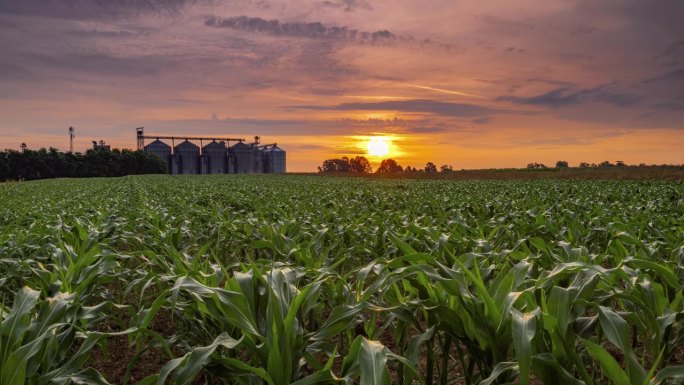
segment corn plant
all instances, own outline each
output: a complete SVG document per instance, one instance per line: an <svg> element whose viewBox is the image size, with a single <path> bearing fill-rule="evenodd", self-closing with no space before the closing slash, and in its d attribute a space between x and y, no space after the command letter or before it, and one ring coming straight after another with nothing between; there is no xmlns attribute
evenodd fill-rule
<svg viewBox="0 0 684 385"><path fill-rule="evenodd" d="M679 181L460 181L388 180L294 176L203 175L199 176L143 176L107 179L51 180L0 185L0 255L1 383L128 383L142 378L145 384L208 382L246 384L398 383L403 384L504 384L511 383L668 385L682 383L684 361L684 185ZM87 359L94 350L105 352L116 342L124 357L118 371L96 373ZM136 365L152 354L157 365Z"/></svg>

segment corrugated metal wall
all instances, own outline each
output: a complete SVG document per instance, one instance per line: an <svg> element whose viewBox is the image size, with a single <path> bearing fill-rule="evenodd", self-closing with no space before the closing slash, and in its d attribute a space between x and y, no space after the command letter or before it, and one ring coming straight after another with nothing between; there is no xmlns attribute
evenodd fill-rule
<svg viewBox="0 0 684 385"><path fill-rule="evenodd" d="M175 147L174 150L175 159L178 165L178 173L183 174L198 174L200 171L200 151L198 146L186 140Z"/></svg>
<svg viewBox="0 0 684 385"><path fill-rule="evenodd" d="M286 173L286 152L277 146L273 146L264 150L264 172L269 173Z"/></svg>
<svg viewBox="0 0 684 385"><path fill-rule="evenodd" d="M227 173L227 150L224 142L216 142L214 141L204 146L202 151L206 164L205 169L202 173L215 174L223 174Z"/></svg>
<svg viewBox="0 0 684 385"><path fill-rule="evenodd" d="M157 156L166 162L169 173L172 173L171 160L171 147L163 142L157 139L144 147L145 152L153 154Z"/></svg>

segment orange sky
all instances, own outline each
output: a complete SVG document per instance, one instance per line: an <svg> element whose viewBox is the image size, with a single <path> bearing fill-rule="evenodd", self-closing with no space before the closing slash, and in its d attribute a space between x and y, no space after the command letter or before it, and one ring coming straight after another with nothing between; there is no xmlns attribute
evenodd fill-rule
<svg viewBox="0 0 684 385"><path fill-rule="evenodd" d="M104 3L93 0L31 1L8 0L0 4L0 148L17 148L24 141L32 148L47 147L68 148L67 127L76 127L76 150L85 150L92 140L103 139L116 147L135 147L135 127L146 126L146 132L183 135L260 136L264 142L276 142L288 151L288 171L315 171L325 158L362 155L366 136L392 135L393 157L405 166L423 167L427 160L459 168L524 167L528 162L615 162L684 164L684 43L679 16L684 13L684 2L665 0L656 6L638 0L596 2L587 0L459 1L444 0L395 2L390 0L258 1L151 0L143 3L115 0Z"/></svg>

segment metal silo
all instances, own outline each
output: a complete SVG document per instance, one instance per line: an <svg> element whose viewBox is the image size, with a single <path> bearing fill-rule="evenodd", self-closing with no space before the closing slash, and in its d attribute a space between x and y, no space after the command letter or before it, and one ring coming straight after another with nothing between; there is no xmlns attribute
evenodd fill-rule
<svg viewBox="0 0 684 385"><path fill-rule="evenodd" d="M238 142L237 144L233 145L230 149L234 158L235 173L241 174L246 173L252 173L253 171L255 160L255 150L254 146L249 145L242 142Z"/></svg>
<svg viewBox="0 0 684 385"><path fill-rule="evenodd" d="M276 145L271 146L271 147L264 149L264 168L265 172L270 173L286 173L286 151L280 148Z"/></svg>
<svg viewBox="0 0 684 385"><path fill-rule="evenodd" d="M212 142L204 146L202 152L206 162L206 173L211 174L222 174L227 173L227 155L225 142L221 141L220 142L212 141Z"/></svg>
<svg viewBox="0 0 684 385"><path fill-rule="evenodd" d="M148 153L153 154L157 156L166 162L169 173L172 173L171 160L171 147L158 139L144 146L144 151Z"/></svg>
<svg viewBox="0 0 684 385"><path fill-rule="evenodd" d="M187 140L174 147L174 152L178 165L178 173L183 174L197 174L200 169L200 148Z"/></svg>

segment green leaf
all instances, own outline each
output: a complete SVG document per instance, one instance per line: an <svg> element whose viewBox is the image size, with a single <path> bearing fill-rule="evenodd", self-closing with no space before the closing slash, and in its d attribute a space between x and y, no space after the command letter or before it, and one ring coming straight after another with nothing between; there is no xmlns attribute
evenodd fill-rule
<svg viewBox="0 0 684 385"><path fill-rule="evenodd" d="M665 380L670 379L676 380L678 384L684 383L684 365L680 365L676 366L671 366L660 370L656 375L649 383L651 385L657 385L662 384Z"/></svg>
<svg viewBox="0 0 684 385"><path fill-rule="evenodd" d="M682 284L677 276L672 269L663 262L657 263L652 261L641 259L633 259L626 259L625 263L629 265L635 266L641 269L650 270L654 272L662 278L667 284L676 289L682 289Z"/></svg>
<svg viewBox="0 0 684 385"><path fill-rule="evenodd" d="M603 372L612 382L615 385L625 385L630 384L630 380L628 376L613 357L603 347L585 339L581 342L587 350L588 354L594 359L599 362Z"/></svg>
<svg viewBox="0 0 684 385"><path fill-rule="evenodd" d="M110 383L96 370L92 368L87 368L71 375L66 376L63 378L52 380L59 382L63 380L71 380L74 384L91 385L110 385Z"/></svg>
<svg viewBox="0 0 684 385"><path fill-rule="evenodd" d="M241 340L236 340L232 338L226 333L222 333L208 346L194 348L191 352L180 358L169 361L162 370L157 383L163 384L170 373L177 369L176 377L172 383L179 385L186 385L191 384L194 379L197 375L205 366L211 362L210 357L220 345L228 349L232 349L236 347L240 344Z"/></svg>
<svg viewBox="0 0 684 385"><path fill-rule="evenodd" d="M480 382L479 385L491 385L500 383L499 382L498 378L507 372L512 372L517 375L518 369L518 362L499 362L494 368L489 377L488 377Z"/></svg>
<svg viewBox="0 0 684 385"><path fill-rule="evenodd" d="M386 366L387 358L384 345L377 341L368 340L364 338L361 343L361 348L359 354L360 380L360 385L386 385L390 384L389 374Z"/></svg>
<svg viewBox="0 0 684 385"><path fill-rule="evenodd" d="M29 324L29 316L41 293L28 287L24 287L15 295L14 304L11 311L3 321L0 327L0 335L7 336L7 340L3 344L2 349L10 349L20 342Z"/></svg>
<svg viewBox="0 0 684 385"><path fill-rule="evenodd" d="M626 353L630 351L630 342L628 336L628 327L627 322L611 309L600 305L599 310L599 319L601 328L611 343L620 348L624 352Z"/></svg>
<svg viewBox="0 0 684 385"><path fill-rule="evenodd" d="M341 305L334 308L326 321L316 333L310 338L313 340L323 340L336 335L347 329L358 313L359 314L366 306L365 302L354 305Z"/></svg>
<svg viewBox="0 0 684 385"><path fill-rule="evenodd" d="M536 333L536 324L537 318L540 313L540 309L538 308L532 312L522 313L515 309L511 309L512 321L512 328L513 344L515 349L516 357L519 367L521 385L528 385L533 352L532 340Z"/></svg>

